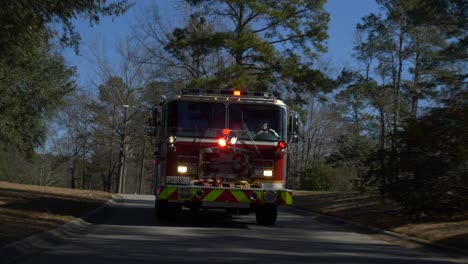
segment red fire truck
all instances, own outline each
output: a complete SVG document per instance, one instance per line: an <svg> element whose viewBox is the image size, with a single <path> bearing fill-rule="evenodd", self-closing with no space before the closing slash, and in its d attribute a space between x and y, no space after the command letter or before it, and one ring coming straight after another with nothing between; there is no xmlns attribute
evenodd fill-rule
<svg viewBox="0 0 468 264"><path fill-rule="evenodd" d="M179 210L183 207L194 209L226 209L231 213L255 213L257 225L272 225L276 222L278 205L292 205L292 191L285 188L287 172L287 144L297 141L298 117L283 102L272 97L271 93L246 91L222 91L194 89L182 89L179 93L163 99L158 106L152 109L149 120L148 133L156 139L155 161L156 171L154 178L155 210L156 217L160 220L174 220Z"/></svg>

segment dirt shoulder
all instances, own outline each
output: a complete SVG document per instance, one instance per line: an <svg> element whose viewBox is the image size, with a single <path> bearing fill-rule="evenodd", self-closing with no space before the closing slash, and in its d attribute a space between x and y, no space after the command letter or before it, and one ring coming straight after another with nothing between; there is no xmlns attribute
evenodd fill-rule
<svg viewBox="0 0 468 264"><path fill-rule="evenodd" d="M97 208L110 199L111 199L111 194L103 192L76 190L69 189L27 185L17 184L0 181L0 224L0 247L10 243L27 237L34 234L57 228L57 227L74 220Z"/></svg>
<svg viewBox="0 0 468 264"><path fill-rule="evenodd" d="M403 209L394 203L388 202L383 206L377 196L365 195L361 195L357 193L346 193L295 191L293 201L294 207L323 214L342 218L360 224L394 232L408 236L425 240L435 244L440 244L462 250L468 252L468 210L457 212L442 212L431 214L428 213L415 215L406 213Z"/></svg>

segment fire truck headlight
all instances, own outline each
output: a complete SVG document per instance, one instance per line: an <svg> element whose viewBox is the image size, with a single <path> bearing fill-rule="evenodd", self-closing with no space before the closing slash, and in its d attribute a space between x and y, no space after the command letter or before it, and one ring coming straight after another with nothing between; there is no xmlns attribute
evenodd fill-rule
<svg viewBox="0 0 468 264"><path fill-rule="evenodd" d="M168 143L173 144L176 142L176 137L171 135L171 136L168 137Z"/></svg>
<svg viewBox="0 0 468 264"><path fill-rule="evenodd" d="M181 173L186 173L187 171L187 167L185 166L178 166L178 172Z"/></svg>
<svg viewBox="0 0 468 264"><path fill-rule="evenodd" d="M263 176L268 177L272 177L273 175L273 171L271 170L264 170L263 172Z"/></svg>

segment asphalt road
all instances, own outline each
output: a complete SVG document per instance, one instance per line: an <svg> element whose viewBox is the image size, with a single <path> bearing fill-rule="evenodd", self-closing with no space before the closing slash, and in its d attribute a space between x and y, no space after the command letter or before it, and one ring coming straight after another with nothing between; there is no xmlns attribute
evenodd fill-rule
<svg viewBox="0 0 468 264"><path fill-rule="evenodd" d="M276 226L267 227L255 225L255 215L241 216L230 216L221 211L192 212L187 210L181 211L175 223L163 223L154 219L154 197L125 195L123 206L105 208L89 220L95 224L88 234L67 238L62 245L23 260L19 263L42 263L53 264L60 263L73 264L110 263L114 264L123 263L247 263L251 264L272 263L411 263L450 263L447 258L406 248L364 235L352 232L339 225L328 223L318 219L317 215L288 208L281 208Z"/></svg>

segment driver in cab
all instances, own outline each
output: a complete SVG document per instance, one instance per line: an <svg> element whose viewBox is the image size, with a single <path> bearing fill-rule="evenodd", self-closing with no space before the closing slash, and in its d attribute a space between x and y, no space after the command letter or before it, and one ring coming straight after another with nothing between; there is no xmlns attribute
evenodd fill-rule
<svg viewBox="0 0 468 264"><path fill-rule="evenodd" d="M257 132L256 131L255 136L268 135L273 135L277 137L279 137L279 135L275 130L271 128L269 122L266 120L262 120L259 124L259 128Z"/></svg>

